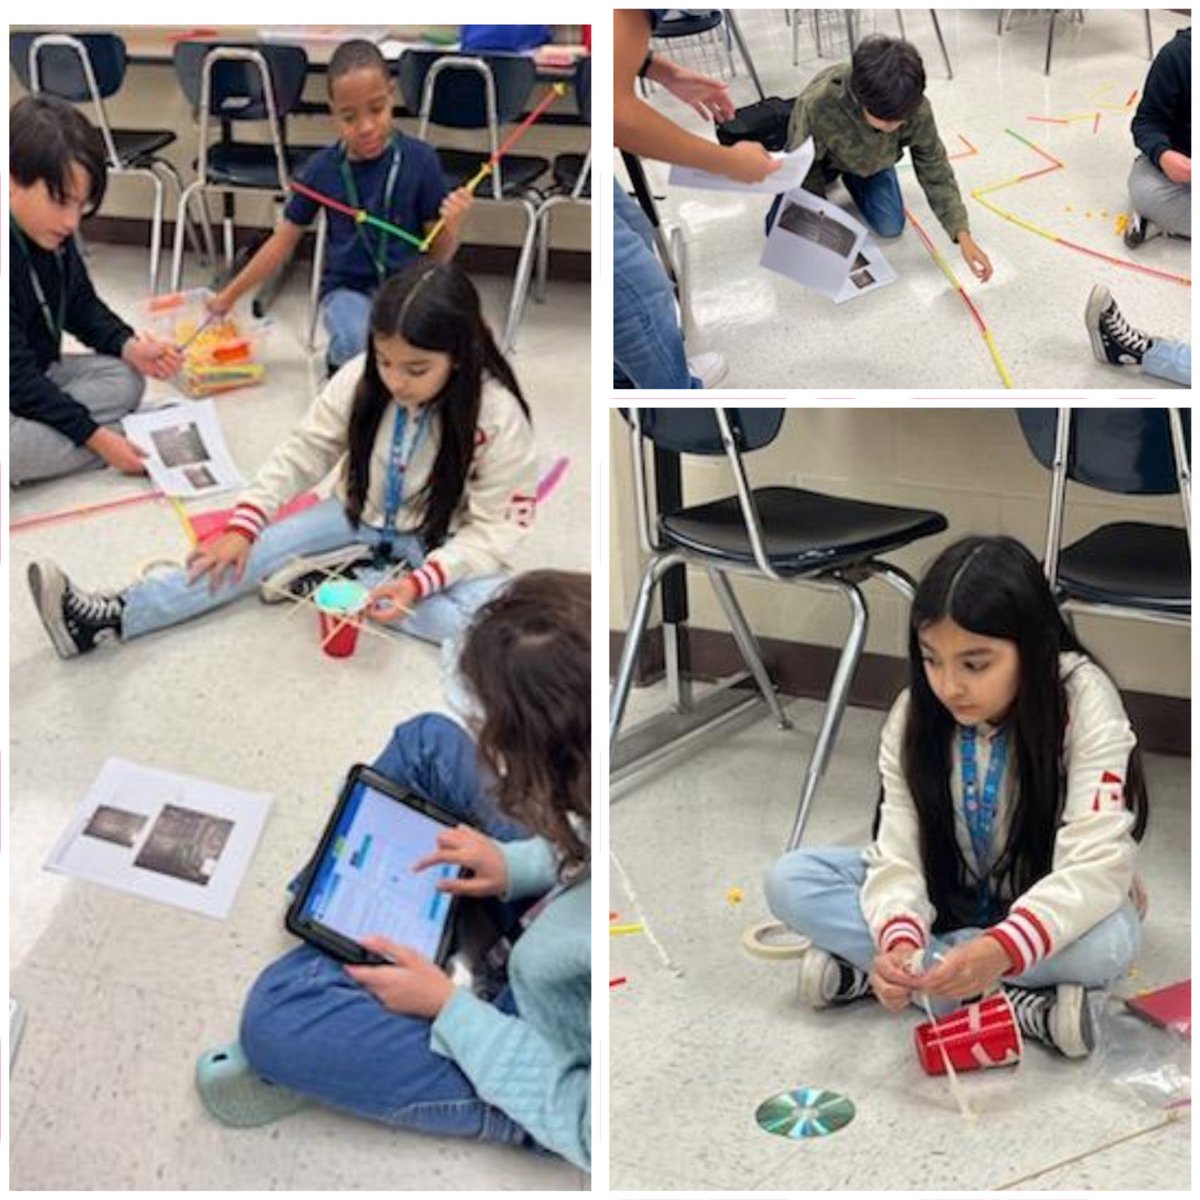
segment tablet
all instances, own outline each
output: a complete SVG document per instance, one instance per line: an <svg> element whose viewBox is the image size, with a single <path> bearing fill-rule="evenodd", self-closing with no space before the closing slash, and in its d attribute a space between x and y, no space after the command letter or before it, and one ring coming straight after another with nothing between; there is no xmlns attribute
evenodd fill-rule
<svg viewBox="0 0 1200 1200"><path fill-rule="evenodd" d="M412 865L435 849L438 833L463 821L361 764L351 770L336 807L284 922L291 932L341 960L353 963L380 963L386 961L361 946L361 939L375 934L414 949L442 966L450 951L455 898L436 889L437 882L460 875L460 867L441 863L414 874Z"/></svg>

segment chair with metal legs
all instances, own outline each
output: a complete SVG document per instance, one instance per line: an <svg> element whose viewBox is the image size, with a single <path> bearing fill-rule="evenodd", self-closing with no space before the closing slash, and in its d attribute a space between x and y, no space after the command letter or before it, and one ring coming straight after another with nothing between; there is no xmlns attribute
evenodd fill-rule
<svg viewBox="0 0 1200 1200"><path fill-rule="evenodd" d="M906 573L879 556L948 528L941 513L832 496L797 487L750 487L742 455L769 445L778 435L785 409L656 409L628 411L639 536L648 555L612 689L609 730L613 782L628 778L677 749L693 744L729 719L732 708L716 709L712 719L692 726L671 745L658 744L637 758L624 753L624 742L636 740L637 730L618 738L654 596L671 571L686 566L706 572L758 695L743 692L744 705L764 701L780 729L790 727L751 631L736 598L729 576L737 575L811 587L843 596L852 611L851 629L836 666L821 725L802 785L787 848L798 846L814 798L831 755L848 699L850 684L866 640L869 613L860 585L877 577L911 600L916 586ZM662 511L652 504L647 467L648 450L726 458L733 478L734 493L716 500Z"/></svg>
<svg viewBox="0 0 1200 1200"><path fill-rule="evenodd" d="M1059 13L1063 11L1051 9L1049 19L1044 74L1050 75L1053 47L1056 23ZM1149 59L1153 60L1154 56L1153 36L1149 9L1142 10ZM1011 27L1011 20L1014 10L998 10L996 35L1001 35ZM1066 10L1072 12L1078 12L1081 24L1083 19L1083 10Z"/></svg>
<svg viewBox="0 0 1200 1200"><path fill-rule="evenodd" d="M1069 614L1080 612L1173 624L1190 624L1190 412L1186 409L1018 409L1021 428L1032 453L1051 473L1044 570L1062 608ZM1182 506L1182 526L1120 521L1105 524L1066 546L1062 545L1067 481L1111 492L1132 495L1179 495Z"/></svg>

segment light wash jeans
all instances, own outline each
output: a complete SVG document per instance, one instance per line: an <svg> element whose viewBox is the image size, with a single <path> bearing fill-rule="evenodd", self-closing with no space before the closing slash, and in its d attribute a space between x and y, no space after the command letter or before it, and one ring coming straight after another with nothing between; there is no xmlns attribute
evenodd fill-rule
<svg viewBox="0 0 1200 1200"><path fill-rule="evenodd" d="M614 386L641 389L699 389L703 384L689 372L671 281L654 253L653 229L637 203L614 180L613 313Z"/></svg>
<svg viewBox="0 0 1200 1200"><path fill-rule="evenodd" d="M369 294L346 288L329 291L321 300L320 313L328 335L326 354L329 365L336 369L366 350L373 297Z"/></svg>
<svg viewBox="0 0 1200 1200"><path fill-rule="evenodd" d="M866 875L861 849L844 847L798 849L785 854L769 869L765 881L766 896L772 913L791 928L810 938L815 945L868 973L877 950L861 910L859 896ZM1141 948L1141 926L1132 904L1128 902L1061 950L1008 982L1026 988L1044 988L1060 983L1077 983L1089 988L1103 987L1125 974ZM983 930L965 927L930 938L929 952L941 952L980 936ZM949 1011L959 1006L957 1001L938 1003L931 998L934 1011Z"/></svg>
<svg viewBox="0 0 1200 1200"><path fill-rule="evenodd" d="M328 499L266 528L252 547L243 578L237 582L225 581L215 593L206 575L190 584L183 568L154 573L124 591L123 639L127 640L174 625L213 610L256 590L261 582L293 558L330 551L358 542L374 547L382 538L381 530L365 525L352 527L339 500ZM460 634L478 608L507 580L502 574L465 579L417 604L412 614L394 626L397 631L436 643ZM393 559L404 559L413 568L421 566L426 554L417 536L400 534L393 537ZM359 580L369 588L382 577L384 570L371 568L358 573Z"/></svg>
<svg viewBox="0 0 1200 1200"><path fill-rule="evenodd" d="M264 1078L312 1097L326 1105L399 1128L538 1148L528 1133L501 1110L481 1100L457 1064L431 1050L429 1020L392 1013L344 973L342 965L310 945L301 945L268 967L253 985L243 1009L239 1041L252 1067ZM400 725L373 766L380 773L505 841L529 834L499 817L479 769L475 743L458 725L443 716L427 714ZM493 1003L502 1013L515 1013L511 991L506 987Z"/></svg>
<svg viewBox="0 0 1200 1200"><path fill-rule="evenodd" d="M1168 380L1186 387L1190 387L1190 343L1154 337L1149 348L1143 356L1141 365L1144 372L1150 375Z"/></svg>
<svg viewBox="0 0 1200 1200"><path fill-rule="evenodd" d="M898 237L904 230L905 214L902 194L896 169L891 166L866 178L844 173L841 177L852 199L871 230L876 236L888 238ZM766 234L770 233L783 199L779 194L772 202L765 220Z"/></svg>

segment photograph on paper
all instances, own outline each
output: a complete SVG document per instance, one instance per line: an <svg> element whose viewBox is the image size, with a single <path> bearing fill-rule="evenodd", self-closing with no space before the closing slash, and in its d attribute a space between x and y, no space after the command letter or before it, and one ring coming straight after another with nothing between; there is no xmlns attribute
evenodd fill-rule
<svg viewBox="0 0 1200 1200"><path fill-rule="evenodd" d="M213 403L207 400L200 402L181 401L164 407L133 413L122 421L126 437L147 452L146 466L148 474L161 491L170 496L189 498L222 492L241 487L245 481L228 452Z"/></svg>

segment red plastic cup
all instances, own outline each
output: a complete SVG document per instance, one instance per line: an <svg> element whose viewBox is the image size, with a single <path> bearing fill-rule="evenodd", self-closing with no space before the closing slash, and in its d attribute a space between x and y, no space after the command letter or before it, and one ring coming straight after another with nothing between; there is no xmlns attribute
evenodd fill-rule
<svg viewBox="0 0 1200 1200"><path fill-rule="evenodd" d="M322 649L329 656L339 658L352 656L357 644L362 612L367 602L367 591L359 584L343 580L331 580L317 589L314 599L318 612Z"/></svg>
<svg viewBox="0 0 1200 1200"><path fill-rule="evenodd" d="M360 622L359 617L318 611L322 650L328 655L337 658L352 656L356 647Z"/></svg>
<svg viewBox="0 0 1200 1200"><path fill-rule="evenodd" d="M1023 1041L1011 1001L1005 993L997 992L983 1000L959 1009L933 1021L920 1024L914 1031L916 1053L922 1069L929 1075L946 1074L946 1057L957 1072L1016 1065L1022 1057Z"/></svg>

